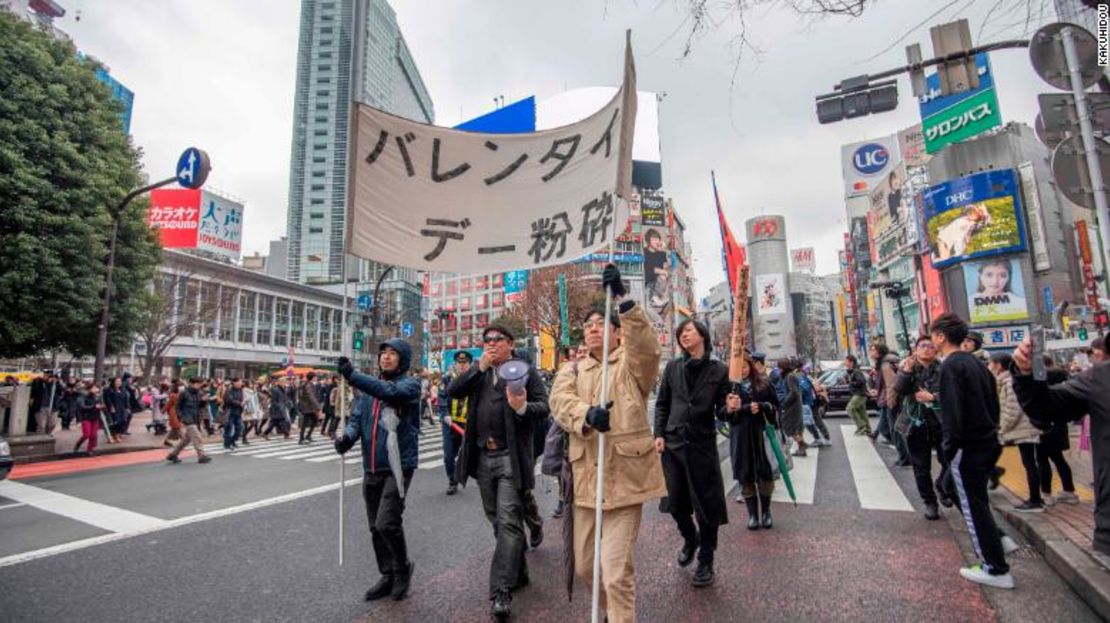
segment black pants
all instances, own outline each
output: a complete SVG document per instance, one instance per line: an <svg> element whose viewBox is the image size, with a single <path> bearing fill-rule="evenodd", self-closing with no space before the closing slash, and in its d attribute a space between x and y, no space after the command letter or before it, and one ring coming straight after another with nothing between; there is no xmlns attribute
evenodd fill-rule
<svg viewBox="0 0 1110 623"><path fill-rule="evenodd" d="M281 419L277 419L271 418L268 425L263 433L264 436L269 435L277 427L278 432L288 437L290 431L289 420L283 418Z"/></svg>
<svg viewBox="0 0 1110 623"><path fill-rule="evenodd" d="M363 494L374 553L379 571L383 576L404 573L408 564L407 547L402 524L405 501L400 495L396 481L391 472L364 473ZM403 470L405 492L407 492L415 470Z"/></svg>
<svg viewBox="0 0 1110 623"><path fill-rule="evenodd" d="M678 457L674 451L667 449L662 455L661 459L665 474L668 478L667 504L663 510L670 513L676 522L680 533L686 542L698 540L698 561L712 563L718 539L718 524L699 519L695 522L695 514L693 493L687 483L692 481L691 474L687 473L688 468L686 462Z"/></svg>
<svg viewBox="0 0 1110 623"><path fill-rule="evenodd" d="M932 416L927 416L921 426L912 428L907 437L906 442L917 488L922 501L927 505L935 505L937 501L937 494L931 474L932 453L935 449L943 471L945 466L941 449L941 441L942 437L939 425Z"/></svg>
<svg viewBox="0 0 1110 623"><path fill-rule="evenodd" d="M523 526L524 505L521 492L514 483L512 454L507 450L491 452L480 449L477 477L485 515L494 529L496 544L489 574L489 590L491 600L497 591L512 590L527 573L524 555L525 545Z"/></svg>
<svg viewBox="0 0 1110 623"><path fill-rule="evenodd" d="M1005 560L1000 533L992 515L988 495L988 479L1001 453L1001 446L994 446L993 448L977 449L959 449L950 463L950 471L973 547L985 570L992 574L999 575L1009 573L1009 567Z"/></svg>
<svg viewBox="0 0 1110 623"><path fill-rule="evenodd" d="M1063 491L1074 493L1075 489L1071 470L1062 450L1058 449L1047 451L1038 443L1038 465L1040 472L1040 490L1045 496L1052 493L1052 465L1054 464L1061 480Z"/></svg>
<svg viewBox="0 0 1110 623"><path fill-rule="evenodd" d="M1039 456L1038 447L1038 443L1021 443L1017 444L1026 476L1029 493L1029 501L1036 503L1043 503L1040 480L1041 470L1039 463L1045 460L1044 457Z"/></svg>
<svg viewBox="0 0 1110 623"><path fill-rule="evenodd" d="M306 414L302 416L299 438L300 441L310 440L317 424L316 414Z"/></svg>

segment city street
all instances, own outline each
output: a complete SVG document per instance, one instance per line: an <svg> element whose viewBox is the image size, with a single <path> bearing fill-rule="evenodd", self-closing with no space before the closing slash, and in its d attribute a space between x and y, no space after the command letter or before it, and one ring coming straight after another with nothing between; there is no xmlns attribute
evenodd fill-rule
<svg viewBox="0 0 1110 623"><path fill-rule="evenodd" d="M165 464L160 450L118 456L133 464L88 469L88 463L27 465L52 474L0 482L0 609L8 620L475 621L487 618L486 581L493 540L474 485L447 498L439 432L425 424L418 471L407 501L405 528L416 569L408 600L363 603L362 592L377 579L358 487L346 489L346 565L338 567L337 483L339 466L329 442L319 440L308 449L291 441L256 442L229 456L213 445L214 462L200 466L188 454L181 465ZM673 561L680 543L672 521L648 504L637 550L637 598L640 621L807 620L905 620L925 614L938 621L1099 620L1028 546L1011 556L1018 591L1001 592L968 583L957 576L970 548L957 513L945 511L947 521L927 522L921 517L909 470L891 467L894 453L853 435L846 419L829 419L834 445L796 460L794 478L799 504L794 509L780 486L775 494L773 531L748 532L744 507L729 501L730 523L721 530L716 586L696 590L689 585L690 569L679 568ZM521 621L588 620L590 588L577 584L570 604L560 583L560 521L548 519L544 544L528 554L532 584L515 595L514 614ZM536 489L543 514L548 518L555 502L552 479L541 478ZM360 467L354 454L347 457L348 484L357 484ZM726 445L721 444L722 468L729 481Z"/></svg>

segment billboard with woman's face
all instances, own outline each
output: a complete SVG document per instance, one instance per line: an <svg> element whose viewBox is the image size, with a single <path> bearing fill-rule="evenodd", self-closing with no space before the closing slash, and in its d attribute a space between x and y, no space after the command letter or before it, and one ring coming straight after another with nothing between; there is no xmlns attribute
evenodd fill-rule
<svg viewBox="0 0 1110 623"><path fill-rule="evenodd" d="M998 170L980 173L946 182L929 188L924 192L924 206L927 234L933 253L933 263L938 268L973 258L1007 253L1026 249L1022 210L1018 196L1017 180L1013 170Z"/></svg>
<svg viewBox="0 0 1110 623"><path fill-rule="evenodd" d="M1029 317L1020 262L1012 258L1000 258L991 260L966 263L962 266L968 303L971 324L1025 320Z"/></svg>

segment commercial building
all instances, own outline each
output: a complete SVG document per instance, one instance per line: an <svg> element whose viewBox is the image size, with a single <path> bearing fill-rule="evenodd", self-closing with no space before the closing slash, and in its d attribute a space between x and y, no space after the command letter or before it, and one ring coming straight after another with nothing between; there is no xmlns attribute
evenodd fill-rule
<svg viewBox="0 0 1110 623"><path fill-rule="evenodd" d="M288 276L295 281L312 284L336 283L342 279L344 258L342 252L345 233L348 134L351 69L354 53L361 54L364 70L354 95L362 102L393 114L426 123L434 122L433 105L396 20L396 15L386 0L370 0L364 22L357 26L365 30L365 49L353 52L354 34L353 16L354 0L302 0L293 126L288 217ZM362 283L371 282L383 269L368 262L350 260L348 279ZM391 274L391 280L417 287L417 276L411 270Z"/></svg>
<svg viewBox="0 0 1110 623"><path fill-rule="evenodd" d="M789 284L795 334L797 354L810 362L837 358L835 322L830 294L825 279L807 271L789 273Z"/></svg>
<svg viewBox="0 0 1110 623"><path fill-rule="evenodd" d="M787 248L785 219L778 215L765 215L746 220L747 257L750 268L750 282L752 327L751 334L755 349L762 351L772 360L797 355L793 305L790 294L789 278L790 274L789 256Z"/></svg>

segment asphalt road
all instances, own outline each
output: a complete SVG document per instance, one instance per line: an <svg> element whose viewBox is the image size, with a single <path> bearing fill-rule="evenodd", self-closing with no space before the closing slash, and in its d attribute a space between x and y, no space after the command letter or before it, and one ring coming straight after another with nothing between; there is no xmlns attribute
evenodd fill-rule
<svg viewBox="0 0 1110 623"><path fill-rule="evenodd" d="M307 449L279 441L200 465L190 458L180 465L167 465L156 451L149 462L90 470L81 469L0 484L0 613L5 621L486 621L487 577L494 542L474 486L446 497L438 432L432 431L422 437L421 463L407 501L405 528L416 570L409 600L366 604L361 594L377 579L359 487L346 487L346 562L338 566L338 460L329 458L326 441ZM1011 557L1018 587L1015 591L984 590L959 578L958 568L971 558L964 528L950 509L948 522L923 520L909 470L890 467L894 452L840 432L847 420L831 419L834 445L797 460L793 474L800 504L794 509L780 489L772 506L777 525L771 531L748 532L744 506L729 501L730 523L721 529L716 586L696 590L688 584L692 572L673 563L680 542L672 520L648 504L636 553L639 620L886 621L928 619L939 621L1095 621L1099 620L1029 547ZM558 580L560 573L559 520L549 520L544 545L528 554L533 585L516 594L513 611L521 621L587 621L590 588L579 584L570 603ZM536 494L546 517L554 507L554 486L542 477ZM357 483L359 465L347 465L347 478Z"/></svg>

